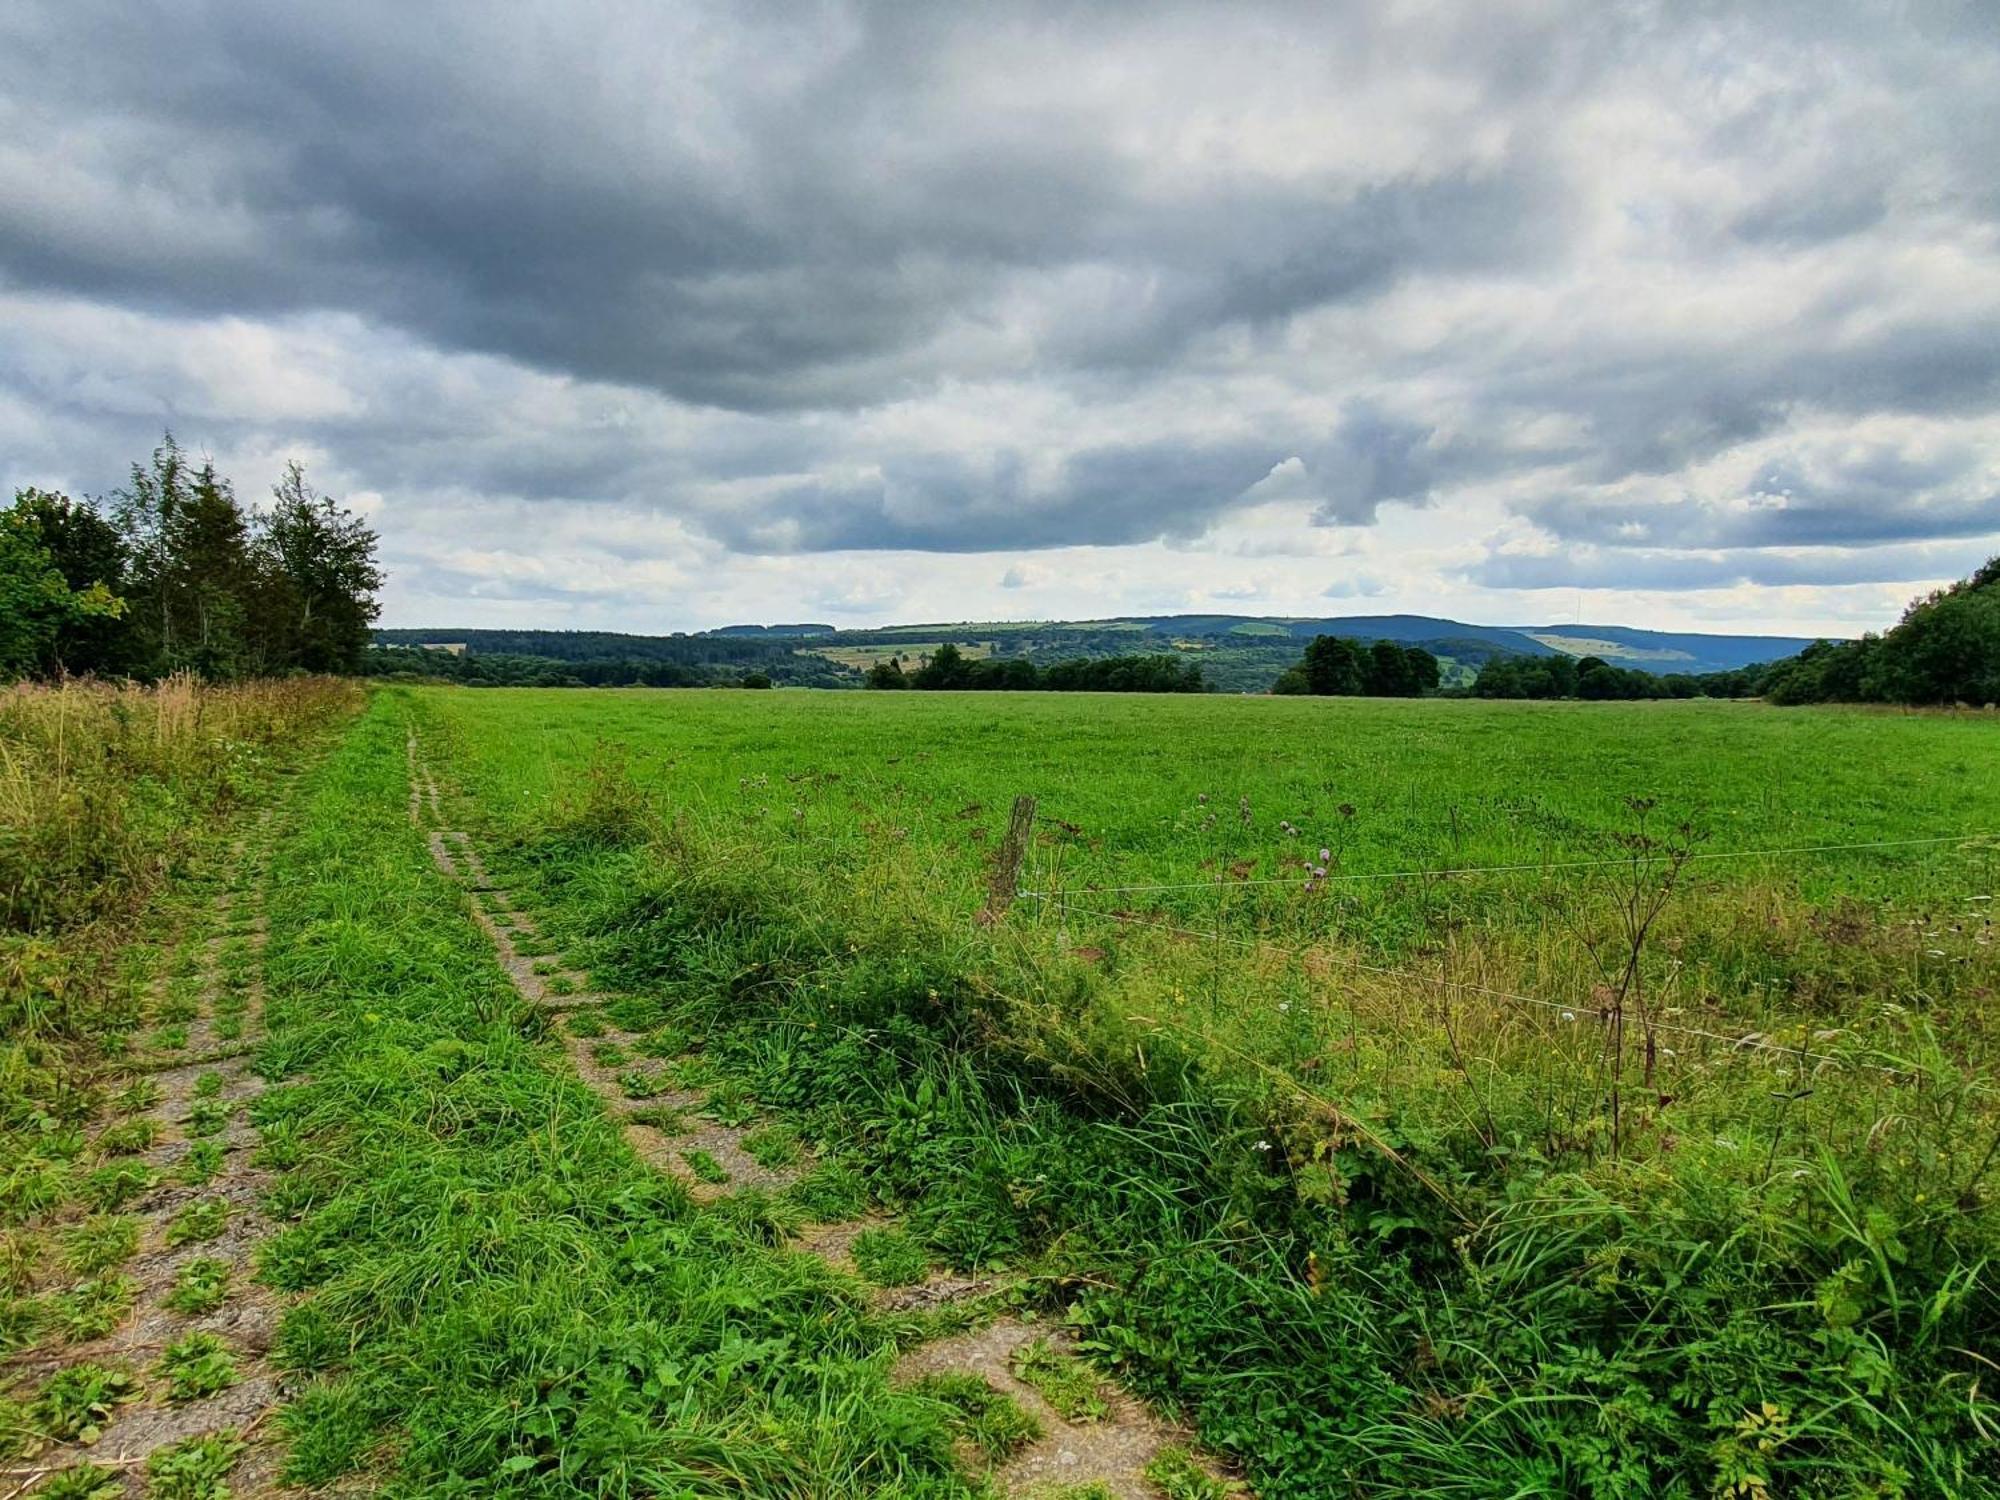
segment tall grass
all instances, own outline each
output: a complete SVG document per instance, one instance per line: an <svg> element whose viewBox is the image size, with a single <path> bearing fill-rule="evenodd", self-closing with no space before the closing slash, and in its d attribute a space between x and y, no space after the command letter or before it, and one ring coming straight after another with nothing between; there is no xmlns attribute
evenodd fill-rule
<svg viewBox="0 0 2000 1500"><path fill-rule="evenodd" d="M3 1123L10 1124L53 1084L48 1069L63 1061L80 1065L138 1019L134 974L120 965L147 902L227 846L233 814L322 728L358 707L362 691L350 683L313 677L208 687L182 675L150 687L73 682L0 688L0 1054L9 1070L41 1082L14 1095Z"/></svg>

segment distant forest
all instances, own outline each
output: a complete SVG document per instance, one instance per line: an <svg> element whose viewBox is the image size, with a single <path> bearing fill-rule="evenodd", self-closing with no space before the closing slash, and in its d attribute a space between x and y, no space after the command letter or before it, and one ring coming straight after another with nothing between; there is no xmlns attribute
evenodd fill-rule
<svg viewBox="0 0 2000 1500"><path fill-rule="evenodd" d="M916 669L906 673L898 657L874 664L866 675L867 686L874 689L988 691L992 690L1198 693L1206 690L1200 665L1165 654L1076 659L1039 667L1024 657L970 659L953 643L943 643Z"/></svg>
<svg viewBox="0 0 2000 1500"><path fill-rule="evenodd" d="M351 673L362 670L383 576L376 562L378 539L359 517L312 489L300 464L288 464L265 507L248 511L210 461L197 464L168 434L146 463L133 463L128 484L101 501L28 488L0 513L0 677L95 676L151 680L184 671L209 679L247 678L292 672Z"/></svg>
<svg viewBox="0 0 2000 1500"><path fill-rule="evenodd" d="M872 631L835 631L826 626L736 627L708 634L663 636L516 630L379 630L360 667L377 675L438 678L475 685L606 686L796 686L985 691L1269 692L1281 694L1596 700L1767 698L1778 705L1834 701L1928 705L2000 701L2000 558L1966 580L1913 602L1900 623L1885 634L1846 642L1818 642L1783 660L1702 672L1658 672L1549 647L1521 633L1410 619L1402 640L1319 633L1308 639L1280 630L1246 635L1233 617L1217 621L1226 634L1204 637L1200 618L1001 627L905 626ZM1173 642L1172 651L1133 652L1141 642ZM1455 628L1461 633L1408 639L1413 632Z"/></svg>

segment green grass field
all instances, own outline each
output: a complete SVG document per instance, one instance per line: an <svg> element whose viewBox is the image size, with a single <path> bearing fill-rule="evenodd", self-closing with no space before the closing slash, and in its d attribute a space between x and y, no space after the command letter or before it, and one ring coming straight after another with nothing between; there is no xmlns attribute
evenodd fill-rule
<svg viewBox="0 0 2000 1500"><path fill-rule="evenodd" d="M623 985L661 995L721 1064L850 1163L954 1265L1033 1266L1106 1362L1147 1393L1185 1405L1267 1496L1378 1487L1434 1493L1968 1492L1993 1417L1978 1351L1995 1326L1990 914L2000 772L1991 720L1720 704L1565 705L941 695L523 694L423 694L416 709L452 749L452 768L563 940ZM1021 903L995 928L973 922L1010 801L1022 793L1041 804Z"/></svg>
<svg viewBox="0 0 2000 1500"><path fill-rule="evenodd" d="M330 1485L392 1495L1040 1497L1006 1465L1057 1419L1104 1422L1106 1380L1147 1399L1265 1500L1353 1495L1994 1495L2000 1239L1993 904L2000 766L1991 718L1695 703L1567 705L1104 696L396 689L239 718L162 697L188 747L75 792L43 698L9 717L7 986L0 1242L0 1455L15 1483L96 1495L111 1446L176 1495ZM1225 1485L1164 1428L1129 1481L1159 1500L1216 1500ZM983 918L1012 799L1039 805L1012 907ZM1037 1418L963 1360L985 1338L1045 1405ZM492 883L441 873L426 828L463 829ZM78 733L141 754L127 709ZM673 1171L634 1142L680 1135ZM516 946L512 980L474 911ZM82 896L114 868L118 901ZM810 1247L830 1226L852 1259Z"/></svg>

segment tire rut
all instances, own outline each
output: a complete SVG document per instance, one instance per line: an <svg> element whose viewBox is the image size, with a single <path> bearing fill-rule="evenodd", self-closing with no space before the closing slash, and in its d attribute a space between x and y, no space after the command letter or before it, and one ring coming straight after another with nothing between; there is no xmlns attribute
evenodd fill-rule
<svg viewBox="0 0 2000 1500"><path fill-rule="evenodd" d="M1147 1471L1174 1460L1215 1495L1244 1495L1215 1464L1191 1454L1191 1436L1090 1372L1062 1332L1017 1316L990 1316L1008 1288L1000 1279L959 1276L933 1269L913 1284L873 1288L869 1303L885 1313L917 1313L955 1306L964 1308L976 1326L906 1351L894 1368L896 1381L912 1385L940 1376L971 1376L1027 1414L1033 1435L997 1462L964 1448L964 1462L1014 1500L1060 1500L1061 1495L1109 1494L1119 1500L1160 1500L1170 1491ZM472 915L523 1002L540 1011L566 1012L555 1029L575 1075L596 1094L641 1159L680 1180L699 1204L745 1190L780 1191L802 1177L808 1160L773 1166L752 1150L758 1121L713 1118L715 1099L707 1087L681 1082L681 1070L694 1058L651 1059L634 1053L644 1035L617 1027L603 1012L610 997L591 986L587 975L543 951L536 922L491 875L467 831L444 827L443 799L413 732L409 738L410 814L440 872L467 892ZM860 1277L853 1251L863 1235L896 1228L891 1217L813 1224L792 1238L792 1248L846 1275ZM1015 1369L1030 1347L1100 1393L1083 1414L1065 1414Z"/></svg>

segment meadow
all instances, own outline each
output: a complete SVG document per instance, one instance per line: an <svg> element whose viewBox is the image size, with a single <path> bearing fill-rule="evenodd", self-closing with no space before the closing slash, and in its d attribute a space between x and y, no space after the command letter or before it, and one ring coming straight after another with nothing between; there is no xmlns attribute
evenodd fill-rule
<svg viewBox="0 0 2000 1500"><path fill-rule="evenodd" d="M1303 1500L1342 1495L1996 1495L2000 1107L1993 1096L1994 879L2000 784L1991 717L1686 702L1588 705L1140 696L374 689L305 681L235 688L22 690L0 703L8 1166L0 1175L0 1493L185 1498L323 1489L405 1495ZM1036 1462L1103 1429L1110 1479L1058 1483ZM1017 796L1038 800L1022 865L995 886L996 854Z"/></svg>
<svg viewBox="0 0 2000 1500"><path fill-rule="evenodd" d="M1574 705L1127 698L424 692L417 699L480 823L559 941L621 987L655 996L748 1096L783 1112L951 1265L1027 1275L1108 1370L1192 1418L1264 1496L1349 1493L1983 1493L1991 1483L1995 1112L1990 1004L1996 968L1991 903L2000 785L1991 718L1697 703ZM978 921L1012 798L1040 802L1020 897L997 923Z"/></svg>

